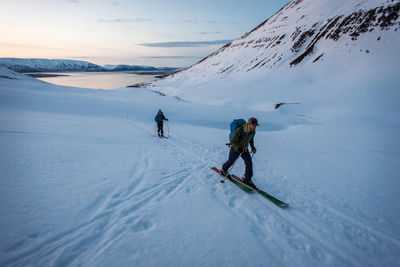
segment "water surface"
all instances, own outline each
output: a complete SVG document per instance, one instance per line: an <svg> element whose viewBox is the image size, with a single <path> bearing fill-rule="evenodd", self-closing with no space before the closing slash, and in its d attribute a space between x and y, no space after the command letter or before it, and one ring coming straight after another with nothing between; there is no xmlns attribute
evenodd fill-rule
<svg viewBox="0 0 400 267"><path fill-rule="evenodd" d="M59 85L78 87L84 88L97 89L112 89L124 87L135 84L145 82L150 82L156 79L155 76L157 75L140 75L133 72L67 72L65 73L50 73L53 74L62 75L64 76L51 77L37 78L37 79L51 83Z"/></svg>

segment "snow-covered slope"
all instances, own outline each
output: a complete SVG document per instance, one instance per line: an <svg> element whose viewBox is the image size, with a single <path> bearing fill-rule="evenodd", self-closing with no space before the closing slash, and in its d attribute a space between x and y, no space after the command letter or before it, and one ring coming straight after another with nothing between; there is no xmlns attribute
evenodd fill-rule
<svg viewBox="0 0 400 267"><path fill-rule="evenodd" d="M28 80L32 82L32 81L39 82L39 81L28 76L19 74L9 69L4 67L0 67L0 78L3 79L2 82L4 79L17 80Z"/></svg>
<svg viewBox="0 0 400 267"><path fill-rule="evenodd" d="M250 32L245 34L185 71L186 75L192 73L201 74L202 71L212 75L227 72L246 72L261 68L266 73L273 71L281 67L294 66L303 63L318 61L331 54L342 56L351 52L360 54L369 53L374 53L375 48L382 38L391 38L400 28L400 21L399 17L400 5L399 1L385 0L352 1L344 0L335 1L325 0L297 0L289 3L277 13Z"/></svg>
<svg viewBox="0 0 400 267"><path fill-rule="evenodd" d="M399 261L400 185L400 151L398 118L393 122L393 105L378 105L381 95L397 88L384 84L381 92L369 91L370 108L386 115L386 119L372 120L348 116L346 120L335 120L319 117L294 116L290 109L282 107L285 112L265 111L191 103L143 89L90 90L52 85L0 68L0 266L9 266L282 266L396 266ZM254 158L254 181L259 187L289 203L290 208L282 210L258 194L247 194L231 183L220 183L220 178L209 168L214 165L220 167L229 154L226 145L231 118L254 116L260 118L255 143L258 151ZM163 109L170 122L165 127L170 139L155 138L153 117L159 108ZM320 110L341 113L331 105L342 98L330 95L325 107L317 106ZM240 176L245 169L240 159L232 171ZM342 100L355 103L358 97L348 94L352 99Z"/></svg>
<svg viewBox="0 0 400 267"><path fill-rule="evenodd" d="M330 94L341 94L344 89L343 99L347 99L348 87L359 87L360 91L354 93L363 95L362 87L390 79L390 77L397 76L400 58L398 51L400 44L399 23L400 1L370 0L339 0L335 1L325 0L298 0L289 3L273 16L252 31L234 40L197 64L168 78L154 82L152 89L171 95L175 95L193 101L206 101L212 104L225 104L237 106L250 106L254 109L272 109L277 102L298 102L310 106L310 101L323 103Z"/></svg>

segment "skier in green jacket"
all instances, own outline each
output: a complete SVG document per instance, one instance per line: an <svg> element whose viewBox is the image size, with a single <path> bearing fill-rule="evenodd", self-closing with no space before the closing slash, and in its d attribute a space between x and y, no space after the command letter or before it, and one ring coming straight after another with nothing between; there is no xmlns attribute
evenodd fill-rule
<svg viewBox="0 0 400 267"><path fill-rule="evenodd" d="M246 166L245 174L243 179L246 184L252 187L256 187L255 186L251 179L253 175L252 159L248 150L249 143L252 150L252 153L256 153L256 149L254 145L254 138L257 126L259 125L257 119L253 117L249 118L247 123L245 123L241 126L236 129L233 135L230 143L231 147L228 160L223 164L221 171L224 176L228 175L228 171L230 167L234 164L238 157L241 156Z"/></svg>

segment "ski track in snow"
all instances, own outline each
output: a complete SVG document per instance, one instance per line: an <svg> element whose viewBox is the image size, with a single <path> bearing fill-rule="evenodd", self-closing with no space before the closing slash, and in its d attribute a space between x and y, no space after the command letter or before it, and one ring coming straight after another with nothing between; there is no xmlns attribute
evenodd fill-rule
<svg viewBox="0 0 400 267"><path fill-rule="evenodd" d="M326 201L317 198L319 194L313 194L313 198L307 197L307 188L290 186L286 188L284 196L289 198L290 207L286 209L279 208L256 193L247 194L231 183L219 184L220 177L210 170L211 163L221 164L225 160L226 154L220 148L210 147L194 142L183 136L172 135L167 139L159 139L141 122L128 120L133 132L145 134L147 142L155 142L165 150L169 156L176 159L177 167L163 173L158 183L147 183L145 171L149 169L153 156L143 149L137 153L140 157L132 163L130 169L126 174L131 182L127 187L117 186L105 194L100 194L93 202L88 204L82 211L90 219L73 228L57 234L32 235L8 247L4 253L14 255L2 264L16 266L30 264L74 265L96 255L100 255L109 247L120 240L126 232L138 233L151 230L159 220L156 215L146 213L150 208L180 192L190 193L196 191L198 185L211 192L214 199L223 204L234 213L238 220L248 221L254 238L269 253L269 257L277 264L290 261L293 257L306 256L310 262L323 265L338 265L371 266L379 264L366 258L364 249L369 249L369 253L385 255L385 251L393 252L400 244L399 240L386 234L380 230L356 220L332 207ZM348 242L343 242L343 238L336 238L337 234L347 236ZM274 256L271 251L279 251ZM31 259L41 259L35 262ZM273 188L278 186L272 183ZM195 184L191 182L195 178Z"/></svg>
<svg viewBox="0 0 400 267"><path fill-rule="evenodd" d="M361 207L345 207L335 195L329 196L302 182L302 177L292 180L281 174L280 163L255 158L255 173L264 175L267 177L255 177L260 188L289 203L289 207L283 210L256 193L246 193L231 183L220 183L221 178L209 168L213 166L219 167L226 159L228 152L225 148L202 143L179 132L166 139L159 139L146 123L130 118L127 113L121 124L144 146L134 146L136 158L132 161L125 163L129 166L122 177L113 177L116 184L103 190L91 201L80 207L81 220L67 229L45 233L35 232L7 246L2 252L5 256L0 263L5 266L40 265L79 265L86 262L96 264L96 257L103 255L121 241L129 233L140 235L157 229L162 222L164 216L151 211L160 204L183 194L193 194L201 190L205 191L219 207L223 206L232 217L251 233L253 241L263 250L270 263L275 266L292 264L294 258L301 267L311 264L322 266L378 266L383 263L390 265L400 246L400 240L389 232L376 226L372 221L380 218L361 218ZM43 132L7 130L0 130L1 135L27 135L31 138L48 139L52 142L57 142L57 137L74 140L75 136L47 133L44 127ZM111 141L102 137L77 136L83 142L107 144ZM234 172L239 175L244 171L240 158ZM165 166L163 159L173 159L173 166ZM262 265L262 259L249 264L255 266ZM134 257L140 258L140 252L132 252ZM147 149L146 145L156 147L158 149ZM155 150L161 155L153 155ZM119 180L128 182L119 184ZM390 259L385 262L385 255Z"/></svg>
<svg viewBox="0 0 400 267"><path fill-rule="evenodd" d="M168 150L171 157L175 157L180 167L165 173L158 184L151 184L147 186L144 181L144 171L148 169L149 161L151 157L145 149L139 152L140 158L132 164L131 169L127 174L132 182L128 187L124 188L117 187L105 195L100 195L82 210L82 214L90 214L90 220L72 229L55 235L28 238L13 245L6 250L7 254L15 254L15 256L3 263L7 265L22 265L29 264L32 258L41 259L37 264L46 264L50 262L56 266L72 264L75 258L78 264L86 254L99 254L114 242L118 241L121 235L128 231L136 233L149 230L156 224L156 219L143 214L142 210L151 210L149 207L182 190L189 192L195 189L185 185L187 180L193 177L189 173L206 173L207 168L205 161L198 167L198 160L202 159L185 149L184 145L173 142L167 139L159 140L149 131L138 123L130 121L132 126L146 133L151 140L155 139ZM203 147L191 145L191 148L204 151ZM51 259L53 255L58 255L56 259ZM97 243L95 247L90 246ZM30 248L25 251L25 247Z"/></svg>
<svg viewBox="0 0 400 267"><path fill-rule="evenodd" d="M382 242L392 244L392 250L400 245L400 241L380 231L353 219L325 203L310 198L305 194L301 194L292 189L285 195L292 195L294 199L301 197L305 206L300 209L294 205L284 210L278 208L268 201L255 193L252 194L253 199L247 197L245 193L241 196L236 195L232 196L230 191L225 191L225 195L228 199L228 207L236 209L238 217L243 216L250 221L254 228L253 233L255 238L259 240L260 245L268 249L272 243L282 243L280 251L284 251L285 247L290 246L294 251L310 255L312 262L319 263L332 264L333 259L335 264L346 265L350 262L353 266L362 263L366 266L371 264L370 259L365 259L364 248L358 244L368 244L372 242L376 244L375 249L384 254L384 250L391 247L379 248ZM173 136L182 143L164 140L173 148L171 154L179 157L179 161L184 163L184 166L194 166L191 171L198 173L209 173L210 162L221 162L221 157L216 156L208 161L204 159L215 153L199 144L194 145L192 140L187 142L183 136ZM249 204L244 210L242 205L237 205L237 202L244 201L243 199L259 204L255 210ZM273 257L279 262L289 260L293 255L282 253ZM335 240L335 236L339 234L348 235L349 242L344 244L341 239ZM313 223L312 219L323 218L326 226L321 228L321 224ZM204 177L199 176L199 180L203 186L211 187L209 183L204 183ZM277 218L271 219L267 211L272 212ZM215 199L221 195L213 189ZM290 237L283 243L282 236ZM352 257L349 257L349 251L353 251ZM308 217L303 214L310 214L314 217ZM191 146L191 151L184 148ZM210 180L210 175L206 176ZM215 173L212 177L214 180ZM232 187L236 187L228 183ZM236 191L241 191L235 188Z"/></svg>
<svg viewBox="0 0 400 267"><path fill-rule="evenodd" d="M280 251L284 251L288 246L298 253L308 254L311 262L329 264L354 265L362 265L367 266L371 265L370 259L365 259L365 249L369 249L368 245L375 244L370 253L384 254L385 250L390 249L394 252L400 244L399 240L381 231L354 219L323 202L309 197L305 194L299 193L299 188L292 190L285 189L287 195L291 195L295 204L295 198L303 198L303 201L297 201L305 206L297 207L293 205L287 209L278 208L267 200L255 193L249 199L244 192L242 197L236 195L232 196L230 191L225 191L225 195L229 200L227 205L231 208L236 209L238 217L244 217L252 223L254 236L267 251L273 243L281 243ZM179 151L179 162L185 162L184 166L195 166L192 171L199 173L209 173L210 166L209 162L221 162L221 156L215 156L209 160L205 160L210 154L215 155L215 150L211 154L210 149L198 144L193 144L193 140L188 141L182 136L174 136L176 141L164 140L173 148L171 154L176 156L175 151ZM289 261L293 255L282 253L274 256L276 262ZM251 202L257 202L258 206L248 205L245 210L242 205L237 205L237 202L244 201L243 198ZM349 242L343 243L343 238L335 240L337 235L346 235ZM199 176L199 180L203 186L210 187L208 183L204 183L204 177ZM270 219L265 208L279 218ZM325 227L313 220L323 218ZM214 197L218 199L221 194L214 189ZM282 242L282 236L289 238ZM383 248L382 244L392 244ZM191 151L184 148L191 146ZM349 251L353 252L349 258ZM210 180L210 174L206 177ZM309 217L303 214L313 215ZM178 145L177 140L182 142ZM233 187L230 183L225 183ZM236 187L234 190L240 191ZM212 178L217 175L213 174ZM376 262L372 265L380 263Z"/></svg>

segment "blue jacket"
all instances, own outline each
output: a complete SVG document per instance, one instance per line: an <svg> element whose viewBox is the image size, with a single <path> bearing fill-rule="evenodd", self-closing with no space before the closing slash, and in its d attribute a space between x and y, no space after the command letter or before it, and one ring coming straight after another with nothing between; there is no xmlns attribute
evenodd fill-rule
<svg viewBox="0 0 400 267"><path fill-rule="evenodd" d="M163 124L163 120L167 120L167 119L162 112L160 115L160 111L159 113L156 114L158 115L156 115L154 120L159 124Z"/></svg>

